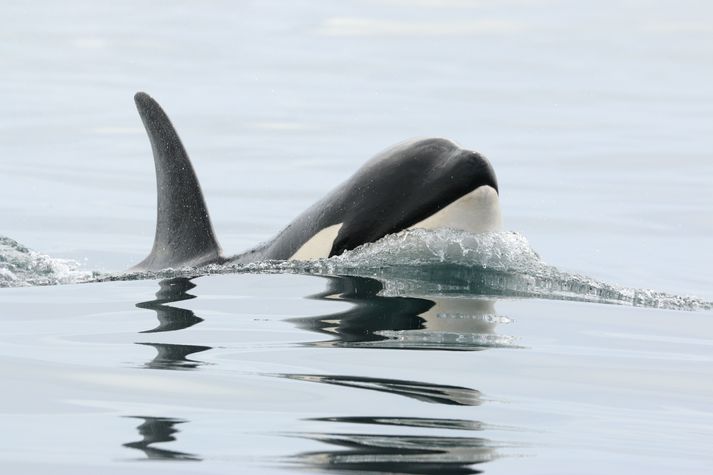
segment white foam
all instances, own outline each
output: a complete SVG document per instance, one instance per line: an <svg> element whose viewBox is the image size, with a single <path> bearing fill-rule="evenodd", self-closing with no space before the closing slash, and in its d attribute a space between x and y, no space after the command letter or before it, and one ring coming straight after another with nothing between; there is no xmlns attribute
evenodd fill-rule
<svg viewBox="0 0 713 475"><path fill-rule="evenodd" d="M16 241L7 237L0 236L0 287L67 284L74 283L92 278L95 274L89 271L80 270L77 262L72 260L55 258L30 250Z"/></svg>

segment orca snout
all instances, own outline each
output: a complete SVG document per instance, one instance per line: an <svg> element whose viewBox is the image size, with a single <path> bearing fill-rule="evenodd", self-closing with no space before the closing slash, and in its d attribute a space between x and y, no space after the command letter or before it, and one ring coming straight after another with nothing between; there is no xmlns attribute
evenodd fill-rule
<svg viewBox="0 0 713 475"><path fill-rule="evenodd" d="M477 152L465 150L465 156L463 160L467 165L468 170L467 174L470 178L472 185L472 190L482 186L488 186L493 188L498 195L499 193L499 189L496 174L489 160L484 156Z"/></svg>

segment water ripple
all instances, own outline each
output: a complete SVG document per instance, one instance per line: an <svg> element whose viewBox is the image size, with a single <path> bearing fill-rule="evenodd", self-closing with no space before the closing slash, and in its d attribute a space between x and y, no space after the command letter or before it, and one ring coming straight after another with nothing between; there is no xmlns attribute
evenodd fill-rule
<svg viewBox="0 0 713 475"><path fill-rule="evenodd" d="M147 279L161 279L201 275L239 273L289 273L319 275L345 275L371 277L384 281L383 295L421 294L457 296L485 296L530 297L618 304L680 310L712 310L713 302L693 297L676 295L649 289L636 289L617 286L578 274L564 272L544 262L522 235L512 232L476 234L447 229L437 230L414 229L394 234L331 258L305 262L295 261L266 261L248 264L209 265L201 268L169 269L158 272L140 272L105 274L79 270L76 263L43 255L30 250L8 238L0 238L0 286L17 286Z"/></svg>

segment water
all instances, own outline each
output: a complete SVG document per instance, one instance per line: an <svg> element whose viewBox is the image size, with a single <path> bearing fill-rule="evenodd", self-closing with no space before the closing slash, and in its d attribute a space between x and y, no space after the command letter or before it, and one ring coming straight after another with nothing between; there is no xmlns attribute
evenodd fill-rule
<svg viewBox="0 0 713 475"><path fill-rule="evenodd" d="M192 3L5 2L0 20L0 105L0 269L0 339L2 375L0 461L3 473L232 473L238 467L255 474L306 471L401 473L708 473L713 465L711 300L713 171L713 114L711 6L698 2L473 2L465 1L228 2ZM488 155L499 177L506 233L477 238L442 233L398 236L347 257L306 266L270 263L254 268L209 269L153 275L116 276L143 258L153 239L155 188L149 146L130 97L144 89L165 105L194 161L222 247L233 254L268 238L382 148L409 137L442 135Z"/></svg>

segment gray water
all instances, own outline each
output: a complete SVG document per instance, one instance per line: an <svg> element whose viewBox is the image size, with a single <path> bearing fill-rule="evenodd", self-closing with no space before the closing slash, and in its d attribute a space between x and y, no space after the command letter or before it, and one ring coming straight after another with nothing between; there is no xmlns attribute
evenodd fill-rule
<svg viewBox="0 0 713 475"><path fill-rule="evenodd" d="M294 470L379 473L709 473L713 465L713 349L711 300L713 172L713 10L707 2L403 1L323 2L4 2L0 14L0 286L0 327L0 467L3 473L288 473ZM446 136L489 157L498 175L506 233L479 238L449 234L401 235L342 259L301 266L272 263L252 268L205 269L160 275L120 275L148 253L154 233L155 185L149 145L131 99L136 90L147 91L165 106L193 159L222 247L232 254L264 241L382 148L412 136Z"/></svg>

